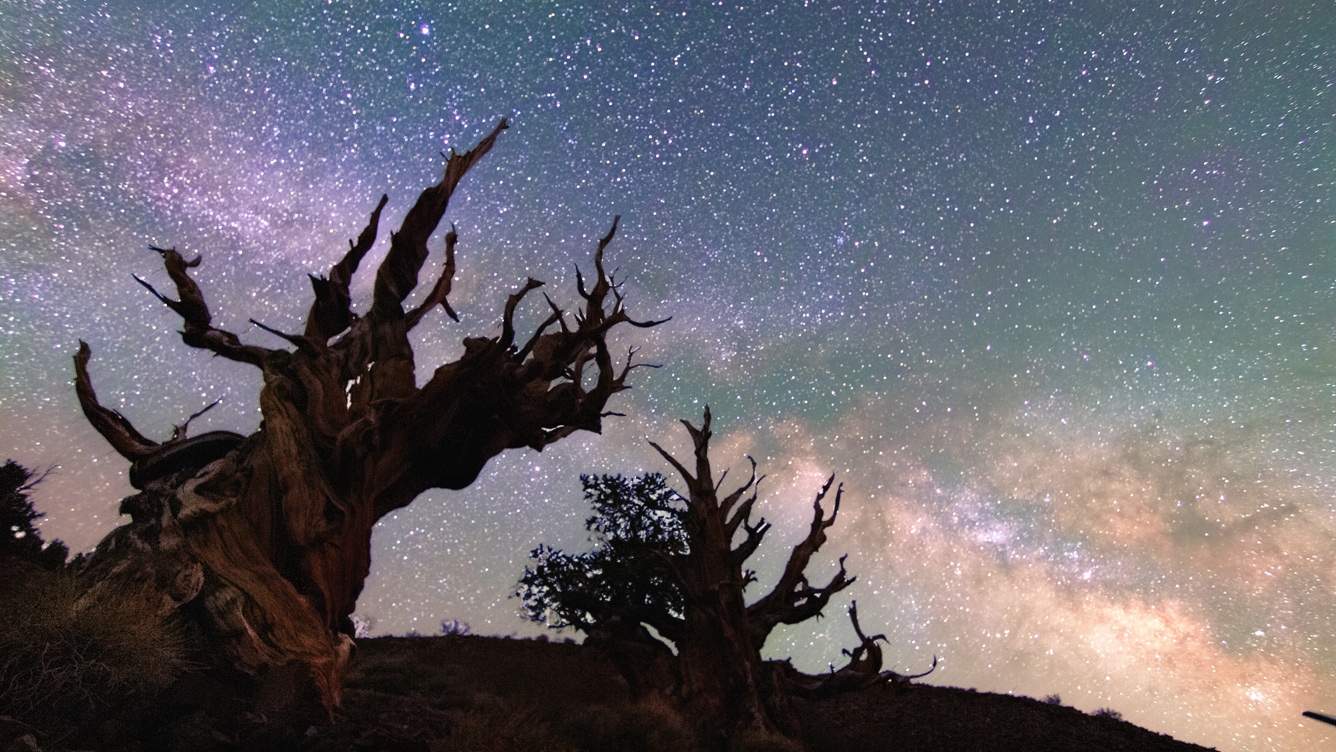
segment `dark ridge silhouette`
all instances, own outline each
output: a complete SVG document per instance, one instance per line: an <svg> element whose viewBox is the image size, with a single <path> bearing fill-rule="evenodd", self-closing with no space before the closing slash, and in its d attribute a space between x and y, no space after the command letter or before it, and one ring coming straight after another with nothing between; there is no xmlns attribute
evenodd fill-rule
<svg viewBox="0 0 1336 752"><path fill-rule="evenodd" d="M528 714L530 724L545 723L549 738L561 740L571 750L666 749L652 746L616 746L630 739L644 740L674 726L674 713L650 701L636 701L620 672L599 650L572 643L468 636L419 638L384 637L360 641L358 665L350 677L347 711L351 714L339 732L387 750L401 743L423 743L422 749L449 749L449 729L484 707ZM818 700L795 699L792 710L804 731L797 741L810 752L851 752L893 750L908 752L960 751L1183 752L1206 749L1125 722L1034 699L918 683L898 689L888 684ZM509 749L501 742L480 749Z"/></svg>
<svg viewBox="0 0 1336 752"><path fill-rule="evenodd" d="M551 752L608 752L626 750L689 752L696 749L680 711L653 698L636 700L622 675L602 651L571 642L457 635L433 637L385 637L360 639L346 689L344 705L331 722L317 724L291 723L260 713L237 713L226 689L203 678L177 683L151 704L134 707L99 723L83 740L46 732L0 715L0 750L27 735L42 752L82 749L305 750L328 752L473 751L547 750ZM793 747L814 752L941 752L967 750L978 752L1188 752L1205 749L1128 723L1035 699L918 683L902 688L885 685L819 700L795 699L791 709L804 732Z"/></svg>

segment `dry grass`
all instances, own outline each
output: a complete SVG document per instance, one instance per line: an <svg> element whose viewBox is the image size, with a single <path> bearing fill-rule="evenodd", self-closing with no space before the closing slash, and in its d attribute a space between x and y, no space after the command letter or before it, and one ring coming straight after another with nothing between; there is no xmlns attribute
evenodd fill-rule
<svg viewBox="0 0 1336 752"><path fill-rule="evenodd" d="M806 748L798 742L778 734L761 731L744 731L733 739L729 745L730 752L805 752Z"/></svg>
<svg viewBox="0 0 1336 752"><path fill-rule="evenodd" d="M50 733L58 729L67 731L93 716L146 699L164 688L189 667L184 637L168 618L156 614L143 599L127 595L105 598L79 609L74 608L82 590L73 576L61 575L13 593L0 607L0 716L9 715Z"/></svg>
<svg viewBox="0 0 1336 752"><path fill-rule="evenodd" d="M577 752L577 748L564 736L556 732L537 707L527 703L512 703L495 696L481 695L476 697L472 705L456 719L447 738L432 747L462 752Z"/></svg>
<svg viewBox="0 0 1336 752"><path fill-rule="evenodd" d="M586 752L693 752L697 748L688 726L671 702L657 696L650 696L634 704L612 708L603 706L589 708L568 718L564 725L566 733L580 742L580 749Z"/></svg>

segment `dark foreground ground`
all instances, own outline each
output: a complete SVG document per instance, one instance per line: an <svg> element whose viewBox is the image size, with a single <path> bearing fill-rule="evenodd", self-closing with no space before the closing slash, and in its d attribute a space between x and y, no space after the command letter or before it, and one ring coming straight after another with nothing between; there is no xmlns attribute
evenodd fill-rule
<svg viewBox="0 0 1336 752"><path fill-rule="evenodd" d="M70 752L95 748L115 752L278 750L313 752L697 752L682 718L666 699L631 702L626 684L597 651L576 644L466 636L360 639L343 706L332 723L318 725L244 710L230 694L211 695L208 680L182 680L148 706L128 707L117 716L70 727L74 716L52 715L44 733L0 714L0 752ZM1085 752L1183 752L1203 749L1107 716L1090 716L1074 709L1026 698L919 684L898 690L887 686L817 702L795 701L794 719L802 730L800 742L781 737L734 739L730 752L965 751L1067 750ZM254 707L264 705L263 690Z"/></svg>
<svg viewBox="0 0 1336 752"><path fill-rule="evenodd" d="M593 749L646 750L686 748L680 718L663 703L630 704L625 685L606 661L577 644L465 636L425 638L381 638L359 641L358 664L345 701L344 736L365 748L413 746L425 750ZM804 746L813 752L864 750L934 751L939 750L1051 750L1167 752L1203 749L1110 717L1088 715L1077 710L1032 699L920 684L901 691L886 687L820 702L798 703ZM782 749L758 740L750 749Z"/></svg>

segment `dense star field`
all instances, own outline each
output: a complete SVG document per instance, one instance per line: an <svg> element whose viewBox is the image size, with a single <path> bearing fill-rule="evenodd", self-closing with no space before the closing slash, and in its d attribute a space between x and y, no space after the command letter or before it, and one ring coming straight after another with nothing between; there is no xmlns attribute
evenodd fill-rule
<svg viewBox="0 0 1336 752"><path fill-rule="evenodd" d="M574 267L589 268L597 238L621 215L608 266L619 268L632 316L673 321L618 336L660 369L638 369L601 436L580 433L541 453L514 451L494 460L469 490L428 494L377 528L372 576L357 608L376 633L437 632L442 619L463 619L476 633L538 635L511 596L533 546L587 547L579 473L671 472L645 440L686 453L681 419L715 413L715 464L745 474L749 453L763 472L761 511L776 524L761 563L762 587L809 522L813 495L831 473L845 486L845 506L811 578L824 583L842 552L859 580L825 619L772 640L766 652L818 671L855 643L843 606L856 597L863 625L888 634L887 668L920 672L939 655L935 683L1046 697L1090 711L1108 707L1153 730L1228 750L1329 749L1336 730L1300 717L1302 710L1336 711L1336 194L1336 16L1321 3L853 2L781 9L678 2L603 10L553 3L289 3L273 14L250 4L0 3L0 456L52 473L33 495L47 536L87 551L116 524L128 467L79 415L70 357L84 338L98 395L155 440L212 400L223 400L190 430L257 428L258 372L182 345L178 319L130 276L172 289L150 244L204 255L196 274L221 326L268 348L282 343L247 320L293 332L311 300L307 273L325 273L388 192L381 242L353 287L354 302L370 300L371 268L419 190L439 178L442 149L468 149L503 116L513 125L463 184L447 215L460 231L453 323L438 310L416 330L419 380L460 352L462 336L497 332L505 297L533 275L557 304L575 304ZM546 304L530 295L520 328L541 322Z"/></svg>

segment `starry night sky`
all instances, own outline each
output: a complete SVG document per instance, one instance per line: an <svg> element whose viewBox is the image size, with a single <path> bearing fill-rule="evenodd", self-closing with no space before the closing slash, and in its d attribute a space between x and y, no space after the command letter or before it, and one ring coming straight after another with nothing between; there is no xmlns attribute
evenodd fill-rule
<svg viewBox="0 0 1336 752"><path fill-rule="evenodd" d="M460 229L455 325L438 312L415 330L420 378L459 353L463 335L496 334L505 297L532 274L558 303L575 303L574 274L618 213L623 224L609 251L634 315L673 321L616 338L662 368L637 370L603 433L497 457L469 490L428 494L377 528L372 574L357 610L380 633L437 632L442 619L464 619L476 633L538 635L511 596L533 546L587 547L579 473L671 472L644 441L686 452L681 420L714 411L716 468L760 463L762 512L776 524L759 567L767 585L810 519L812 496L832 472L845 487L845 506L811 578L825 582L842 552L859 581L823 620L773 635L766 652L818 671L855 643L843 606L856 597L864 626L888 633L887 668L917 672L941 656L934 683L1046 697L1089 711L1108 707L1153 730L1228 750L1328 749L1335 731L1299 716L1304 709L1336 711L1336 340L1336 15L1315 2L848 2L746 6L674 1L604 10L547 2L409 3L210 3L207 11L171 3L0 3L0 455L53 474L34 493L45 535L86 551L116 524L128 467L79 415L70 356L87 339L98 394L155 439L207 403L222 399L191 431L256 429L258 372L183 346L176 317L135 283L131 273L171 289L151 244L205 256L196 274L220 325L269 348L281 343L247 321L295 331L311 299L306 274L328 270L384 192L391 196L375 257L419 190L439 178L442 149L469 149L502 116L513 126L462 184L447 218ZM520 318L522 332L547 312L535 297ZM365 264L353 300L368 302L371 276Z"/></svg>

